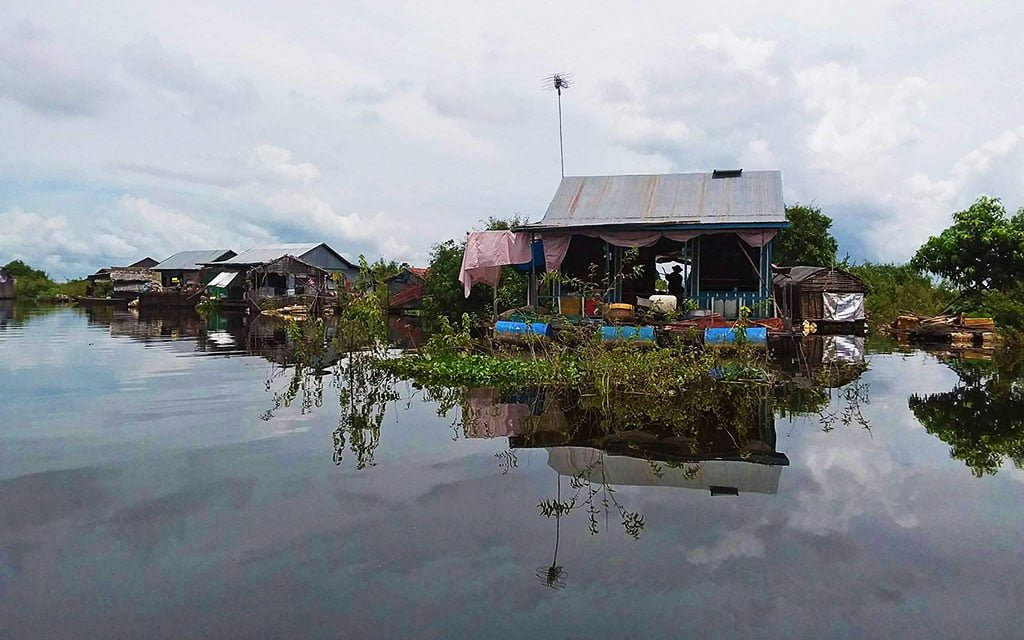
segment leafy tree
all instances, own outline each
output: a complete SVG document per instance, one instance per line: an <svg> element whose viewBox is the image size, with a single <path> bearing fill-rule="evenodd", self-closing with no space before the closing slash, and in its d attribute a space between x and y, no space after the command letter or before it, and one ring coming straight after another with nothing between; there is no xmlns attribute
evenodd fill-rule
<svg viewBox="0 0 1024 640"><path fill-rule="evenodd" d="M85 280L73 280L63 283L57 283L50 279L46 272L34 268L20 260L14 260L5 265L5 269L15 278L15 292L17 297L23 300L54 299L64 296L72 297L85 295L87 283Z"/></svg>
<svg viewBox="0 0 1024 640"><path fill-rule="evenodd" d="M16 278L36 278L45 280L49 280L48 275L43 271L33 268L20 260L13 260L5 265L5 269Z"/></svg>
<svg viewBox="0 0 1024 640"><path fill-rule="evenodd" d="M423 310L428 317L437 318L443 317L455 322L465 313L481 316L488 316L493 305L493 292L490 286L480 284L474 285L468 298L465 297L462 283L458 280L465 249L465 241L447 240L434 246L431 255L431 260L424 290ZM503 267L497 294L499 311L525 305L529 277L510 267ZM527 221L514 215L511 219L488 218L487 230L506 230Z"/></svg>
<svg viewBox="0 0 1024 640"><path fill-rule="evenodd" d="M967 292L979 292L989 290L1006 291L1024 276L1024 208L1010 218L999 199L982 196L967 209L953 214L954 224L937 236L931 237L917 252L911 262L912 266L944 278Z"/></svg>
<svg viewBox="0 0 1024 640"><path fill-rule="evenodd" d="M832 219L815 206L795 204L786 207L786 217L791 226L780 232L774 244L774 260L776 264L788 266L804 265L821 266L831 266L835 264L838 247L837 241L831 234Z"/></svg>

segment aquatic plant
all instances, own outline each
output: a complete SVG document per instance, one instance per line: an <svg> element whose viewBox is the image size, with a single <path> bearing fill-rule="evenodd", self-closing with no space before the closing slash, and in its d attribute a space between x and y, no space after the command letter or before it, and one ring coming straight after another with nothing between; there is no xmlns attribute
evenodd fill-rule
<svg viewBox="0 0 1024 640"><path fill-rule="evenodd" d="M204 296L196 305L195 308L196 313L202 318L207 318L210 316L219 312L221 308L221 300L217 298L209 297Z"/></svg>

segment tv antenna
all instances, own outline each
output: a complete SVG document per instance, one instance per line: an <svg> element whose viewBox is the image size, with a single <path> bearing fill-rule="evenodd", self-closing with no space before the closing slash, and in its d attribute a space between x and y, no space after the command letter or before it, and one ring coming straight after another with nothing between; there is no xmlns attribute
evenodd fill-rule
<svg viewBox="0 0 1024 640"><path fill-rule="evenodd" d="M545 90L555 90L557 93L558 111L559 133L559 142L561 169L561 174L563 178L565 177L564 166L564 152L562 128L562 113L561 102L562 90L570 87L572 82L573 77L573 73L556 73L543 79L542 88Z"/></svg>

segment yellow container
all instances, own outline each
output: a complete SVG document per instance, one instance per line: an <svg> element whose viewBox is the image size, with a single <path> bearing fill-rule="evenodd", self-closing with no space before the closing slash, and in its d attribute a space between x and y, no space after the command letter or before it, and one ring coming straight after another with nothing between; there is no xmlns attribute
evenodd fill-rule
<svg viewBox="0 0 1024 640"><path fill-rule="evenodd" d="M630 304L620 303L610 303L605 313L605 319L614 322L632 322L635 316L634 306Z"/></svg>
<svg viewBox="0 0 1024 640"><path fill-rule="evenodd" d="M580 297L563 296L559 298L559 311L562 315L571 316L578 316L582 315L582 301Z"/></svg>

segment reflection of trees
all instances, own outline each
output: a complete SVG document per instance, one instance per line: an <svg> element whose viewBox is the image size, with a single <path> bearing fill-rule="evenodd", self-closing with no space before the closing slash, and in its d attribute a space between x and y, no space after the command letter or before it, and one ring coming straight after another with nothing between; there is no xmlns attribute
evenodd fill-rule
<svg viewBox="0 0 1024 640"><path fill-rule="evenodd" d="M339 399L341 410L338 427L333 433L333 459L336 465L341 465L346 445L355 456L357 470L374 465L374 452L380 442L380 431L388 404L397 400L400 394L395 390L393 377L378 368L370 366L371 355L366 352L351 353L340 365L335 377L339 385Z"/></svg>
<svg viewBox="0 0 1024 640"><path fill-rule="evenodd" d="M907 400L911 411L928 432L950 445L950 456L963 461L977 477L996 473L1006 459L1010 460L1018 468L1024 468L1024 383L1018 363L1011 362L1003 356L994 363L977 362L970 363L953 360L946 362L959 376L960 380L951 391L925 395L913 395Z"/></svg>
<svg viewBox="0 0 1024 640"><path fill-rule="evenodd" d="M289 407L298 402L301 413L305 414L323 405L325 381L338 390L340 408L338 426L332 433L332 460L340 466L346 450L354 454L356 467L360 469L374 465L374 453L380 441L380 432L387 404L398 399L392 375L370 365L380 352L362 336L363 326L356 332L344 322L326 324L320 318L301 322L289 322L284 325L283 346L275 351L278 356L288 358L266 380L266 390L273 393L273 404L260 418L270 421L280 409ZM287 378L282 386L275 389L275 381L282 377ZM339 358L339 347L344 347L344 356Z"/></svg>
<svg viewBox="0 0 1024 640"><path fill-rule="evenodd" d="M816 416L824 431L831 431L838 423L844 426L857 425L869 429L870 425L860 409L869 402L868 385L859 378L868 368L863 356L863 339L850 336L786 336L772 341L770 346L775 372L780 382L774 389L775 405L781 417L800 416ZM850 345L847 351L836 347L839 339L861 341Z"/></svg>

